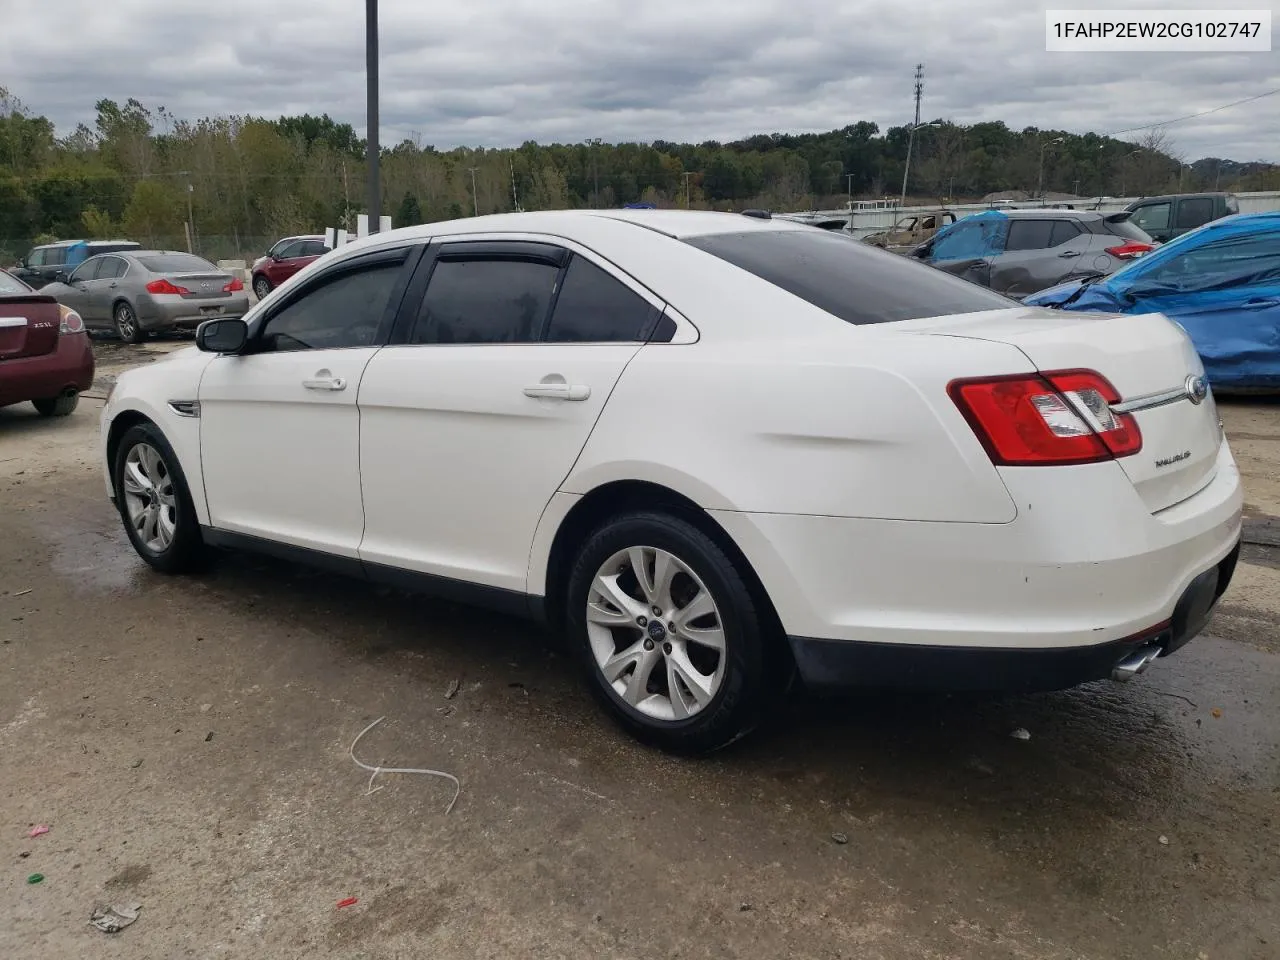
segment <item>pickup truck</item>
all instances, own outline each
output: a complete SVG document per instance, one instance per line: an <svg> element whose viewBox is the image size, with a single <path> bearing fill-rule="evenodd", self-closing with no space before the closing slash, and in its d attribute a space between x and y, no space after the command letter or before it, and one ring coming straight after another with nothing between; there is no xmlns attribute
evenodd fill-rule
<svg viewBox="0 0 1280 960"><path fill-rule="evenodd" d="M944 210L925 212L904 217L897 221L892 229L883 232L871 234L863 238L863 242L884 248L897 253L905 253L932 239L938 230L955 222L957 218L953 211Z"/></svg>
<svg viewBox="0 0 1280 960"><path fill-rule="evenodd" d="M1144 231L1157 241L1165 242L1214 220L1239 212L1237 197L1228 193L1199 193L1145 197L1131 203L1125 208L1132 213L1130 222Z"/></svg>

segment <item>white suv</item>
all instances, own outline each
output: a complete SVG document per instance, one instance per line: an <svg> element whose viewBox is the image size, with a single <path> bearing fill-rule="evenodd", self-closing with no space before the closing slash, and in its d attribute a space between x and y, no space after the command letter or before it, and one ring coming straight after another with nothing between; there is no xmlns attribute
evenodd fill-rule
<svg viewBox="0 0 1280 960"><path fill-rule="evenodd" d="M720 747L750 729L797 670L806 683L1049 689L1103 677L1129 678L1200 631L1231 577L1240 539L1241 485L1195 351L1179 328L1161 316L1068 315L1026 307L925 266L809 226L740 216L652 210L511 214L395 230L335 250L238 319L206 322L194 348L121 376L102 416L102 444L108 487L138 553L159 571L186 570L211 546L259 549L544 619L568 633L602 701L631 732L672 749Z"/></svg>

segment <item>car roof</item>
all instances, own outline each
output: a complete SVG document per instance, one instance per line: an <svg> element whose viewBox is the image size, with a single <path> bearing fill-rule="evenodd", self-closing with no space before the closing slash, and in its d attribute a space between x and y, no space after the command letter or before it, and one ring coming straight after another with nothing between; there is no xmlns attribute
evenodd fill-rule
<svg viewBox="0 0 1280 960"><path fill-rule="evenodd" d="M1105 216L1098 211L1057 208L1020 208L1011 210L1003 210L999 213L1012 219L1036 219L1075 218L1096 219Z"/></svg>
<svg viewBox="0 0 1280 960"><path fill-rule="evenodd" d="M128 245L131 247L141 246L135 241L121 240L65 240L35 245L32 249L41 249L63 247L81 245L85 245L90 247L104 245Z"/></svg>

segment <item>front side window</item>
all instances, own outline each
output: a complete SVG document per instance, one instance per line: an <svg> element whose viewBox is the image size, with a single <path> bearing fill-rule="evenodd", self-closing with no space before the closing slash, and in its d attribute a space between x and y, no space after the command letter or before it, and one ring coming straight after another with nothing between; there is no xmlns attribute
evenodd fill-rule
<svg viewBox="0 0 1280 960"><path fill-rule="evenodd" d="M411 344L467 344L528 343L537 341L551 302L560 269L552 264L532 260L447 258L435 263L422 305L409 338Z"/></svg>
<svg viewBox="0 0 1280 960"><path fill-rule="evenodd" d="M303 255L302 252L305 242L300 240L296 240L287 243L280 247L276 254L277 258L282 259L291 259Z"/></svg>
<svg viewBox="0 0 1280 960"><path fill-rule="evenodd" d="M1249 235L1226 237L1194 248L1163 261L1141 274L1134 284L1136 289L1146 288L1153 292L1197 293L1247 287L1280 285L1280 231Z"/></svg>
<svg viewBox="0 0 1280 960"><path fill-rule="evenodd" d="M1054 221L1049 220L1011 219L1005 251L1012 252L1031 250L1041 250L1050 246L1050 239L1054 225Z"/></svg>
<svg viewBox="0 0 1280 960"><path fill-rule="evenodd" d="M649 303L601 268L580 256L575 256L567 269L545 339L552 342L617 342L640 341L656 311Z"/></svg>
<svg viewBox="0 0 1280 960"><path fill-rule="evenodd" d="M857 325L1011 308L1015 303L999 294L913 260L840 235L821 231L760 230L742 233L689 237L685 242L730 263L847 322ZM981 245L982 224L976 224Z"/></svg>
<svg viewBox="0 0 1280 960"><path fill-rule="evenodd" d="M94 279L98 269L102 262L100 258L92 258L85 261L76 268L69 277L68 283L77 283Z"/></svg>
<svg viewBox="0 0 1280 960"><path fill-rule="evenodd" d="M1141 207L1135 210L1131 219L1139 227L1149 233L1156 230L1163 230L1169 228L1170 214L1170 206L1169 202L1165 202Z"/></svg>
<svg viewBox="0 0 1280 960"><path fill-rule="evenodd" d="M45 265L47 249L43 248L36 248L30 254L27 259L27 265L33 267L41 266Z"/></svg>
<svg viewBox="0 0 1280 960"><path fill-rule="evenodd" d="M390 296L402 269L401 262L379 264L338 274L307 290L267 319L260 338L259 352L367 347L376 345L378 332L387 310Z"/></svg>

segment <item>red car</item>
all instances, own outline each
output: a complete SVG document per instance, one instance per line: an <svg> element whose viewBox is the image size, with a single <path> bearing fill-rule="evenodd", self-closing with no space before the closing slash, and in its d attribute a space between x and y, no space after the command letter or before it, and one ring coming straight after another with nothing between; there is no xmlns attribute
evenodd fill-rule
<svg viewBox="0 0 1280 960"><path fill-rule="evenodd" d="M94 354L82 318L73 310L58 303L53 297L38 292L0 268L0 407L30 400L42 416L67 416L76 408L80 393L92 385L95 368Z"/></svg>
<svg viewBox="0 0 1280 960"><path fill-rule="evenodd" d="M253 263L251 270L253 292L259 300L265 298L270 291L307 265L330 250L323 235L285 237L272 246L266 255Z"/></svg>

